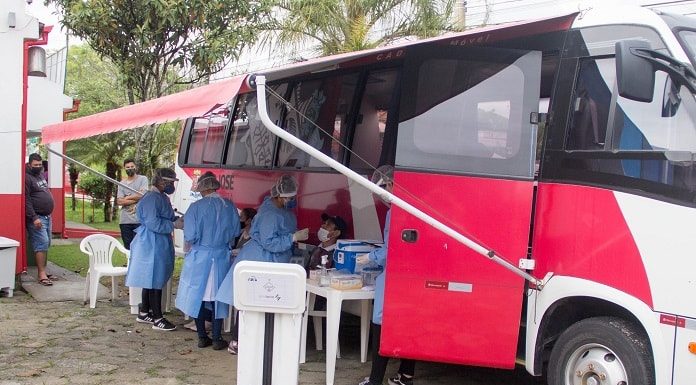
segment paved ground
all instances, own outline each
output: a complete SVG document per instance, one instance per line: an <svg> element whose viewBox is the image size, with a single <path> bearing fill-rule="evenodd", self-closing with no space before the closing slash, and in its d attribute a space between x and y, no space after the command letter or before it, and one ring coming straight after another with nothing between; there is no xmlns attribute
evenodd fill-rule
<svg viewBox="0 0 696 385"><path fill-rule="evenodd" d="M94 310L82 305L81 295L78 300L43 301L17 289L13 298L0 297L0 385L32 384L150 384L236 384L236 358L225 351L196 348L196 333L180 328L172 332L158 332L150 329L149 325L137 324L127 308L127 294L114 304L102 299ZM416 384L509 385L538 384L521 369L514 372L427 363L418 363ZM340 340L343 357L337 361L336 385L354 385L370 371L370 361L362 365L359 361L359 323L357 318L347 315L342 324ZM307 363L300 366L300 384L321 384L325 382L323 352L313 351L313 341L308 341ZM81 290L82 286L69 272L62 272L54 289L61 285L72 285L73 290ZM167 317L179 326L185 322L181 314L175 311ZM391 363L389 374L395 372L397 361Z"/></svg>

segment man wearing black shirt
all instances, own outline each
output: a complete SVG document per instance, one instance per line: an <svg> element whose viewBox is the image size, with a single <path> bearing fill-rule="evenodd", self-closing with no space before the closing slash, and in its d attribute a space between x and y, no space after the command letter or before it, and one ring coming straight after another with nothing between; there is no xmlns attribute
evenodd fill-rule
<svg viewBox="0 0 696 385"><path fill-rule="evenodd" d="M29 162L27 165L25 175L25 211L27 231L34 250L38 273L38 281L41 285L50 286L53 284L46 272L47 252L50 245L51 235L51 216L54 206L54 201L49 189L47 181L44 179L43 174L44 169L41 156L36 153L29 155Z"/></svg>

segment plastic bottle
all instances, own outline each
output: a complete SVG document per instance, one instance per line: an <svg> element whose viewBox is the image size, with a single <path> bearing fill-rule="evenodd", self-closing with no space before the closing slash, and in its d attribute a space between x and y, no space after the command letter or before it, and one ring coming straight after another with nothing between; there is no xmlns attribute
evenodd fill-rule
<svg viewBox="0 0 696 385"><path fill-rule="evenodd" d="M320 284L320 286L328 286L330 285L330 281L328 272L327 268L328 260L328 256L326 255L322 255L321 258L321 270L319 278Z"/></svg>

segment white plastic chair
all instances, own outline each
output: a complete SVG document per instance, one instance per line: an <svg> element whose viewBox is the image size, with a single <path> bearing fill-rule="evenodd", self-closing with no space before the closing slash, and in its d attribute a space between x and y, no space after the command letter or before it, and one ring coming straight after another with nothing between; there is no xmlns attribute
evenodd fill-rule
<svg viewBox="0 0 696 385"><path fill-rule="evenodd" d="M129 251L115 238L105 234L93 234L84 238L80 244L80 250L89 256L89 269L87 274L85 284L84 300L85 304L89 295L90 308L95 308L96 304L99 279L103 276L110 276L112 279L112 300L116 300L118 291L117 283L115 277L120 276L125 276L127 273L127 267L114 267L112 261L113 252L116 248L123 253L129 258Z"/></svg>

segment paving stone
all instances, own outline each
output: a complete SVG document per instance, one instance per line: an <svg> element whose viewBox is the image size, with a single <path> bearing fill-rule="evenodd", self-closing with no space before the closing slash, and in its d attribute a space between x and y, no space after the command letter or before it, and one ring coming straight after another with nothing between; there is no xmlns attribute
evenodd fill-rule
<svg viewBox="0 0 696 385"><path fill-rule="evenodd" d="M235 384L237 359L225 351L215 351L210 348L198 349L196 334L181 327L174 332L160 332L152 330L149 325L138 324L123 303L100 302L94 310L82 305L81 297L78 301L40 301L17 291L13 298L0 297L0 385L68 384L83 385L178 385L193 384L202 385ZM424 363L419 363L417 367L418 385L456 384L467 385L517 385L536 384L535 380L519 369L513 372ZM335 385L355 385L370 372L370 362L359 363L359 325L348 316L341 328L340 338L342 359L337 360ZM310 330L306 363L300 366L299 384L325 385L325 352L313 350L313 334ZM175 311L166 317L177 325L186 323L181 313ZM66 277L64 282L73 282L75 289L82 289L78 278ZM394 373L398 366L398 360L391 360L387 375ZM230 339L229 334L223 334L223 338Z"/></svg>

